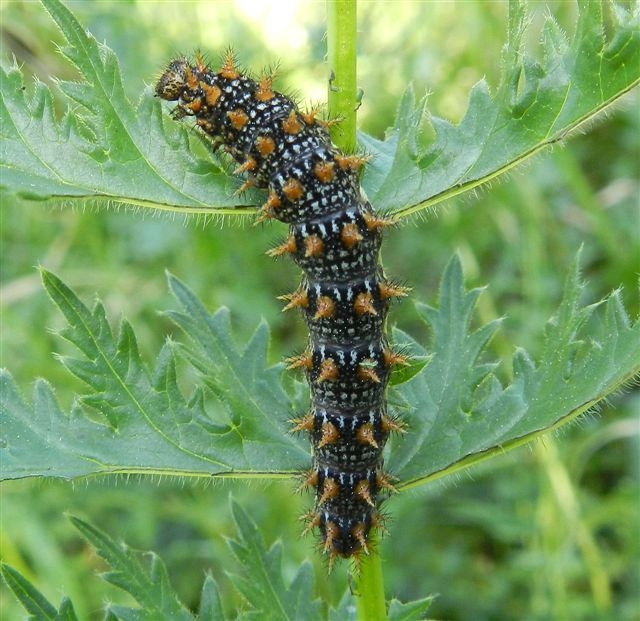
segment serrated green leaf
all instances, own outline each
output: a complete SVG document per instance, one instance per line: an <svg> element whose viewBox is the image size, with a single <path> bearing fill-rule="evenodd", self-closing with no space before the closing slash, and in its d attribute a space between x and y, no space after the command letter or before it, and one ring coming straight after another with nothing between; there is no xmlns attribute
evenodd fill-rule
<svg viewBox="0 0 640 621"><path fill-rule="evenodd" d="M178 599L169 581L165 567L161 560L153 553L148 553L149 567L143 566L135 553L125 545L116 543L107 535L93 526L75 517L70 517L72 523L95 548L97 553L107 562L112 570L102 575L106 580L131 594L140 605L141 609L119 606L112 606L111 611L122 620L138 619L148 621L193 621L194 618Z"/></svg>
<svg viewBox="0 0 640 621"><path fill-rule="evenodd" d="M102 204L125 203L149 208L196 213L243 213L230 208L241 204L234 192L240 184L212 160L206 162L191 155L185 130L168 119L164 128L160 104L146 87L137 108L131 104L124 93L120 69L114 53L105 45L98 44L92 35L84 30L69 10L59 0L43 0L43 4L69 43L60 50L82 75L82 82L57 82L58 88L73 107L59 122L55 119L51 93L45 85L37 83L32 98L26 94L18 65L2 67L0 108L2 189L32 199L63 197L69 201L103 200Z"/></svg>
<svg viewBox="0 0 640 621"><path fill-rule="evenodd" d="M573 40L569 41L549 15L543 29L542 44L544 60L539 63L523 51L523 39L528 21L525 2L514 0L509 4L509 39L504 51L500 82L493 96L484 80L475 85L470 94L466 115L458 126L428 113L425 100L416 103L413 89L409 87L399 105L395 125L385 142L361 134L360 140L366 151L374 156L373 163L365 172L363 185L376 208L400 218L432 206L446 199L476 187L506 172L547 147L564 139L571 132L595 116L640 83L640 5L634 2L628 10L607 0L578 3L579 15ZM432 143L423 146L420 141L426 123L436 135ZM611 30L605 34L603 13L613 5Z"/></svg>
<svg viewBox="0 0 640 621"><path fill-rule="evenodd" d="M405 364L393 370L389 380L389 386L393 386L401 384L409 380L421 371L429 362L431 357L423 355L413 354ZM400 331L397 331L396 336L400 334Z"/></svg>
<svg viewBox="0 0 640 621"><path fill-rule="evenodd" d="M286 421L290 414L289 399L281 387L281 367L266 368L265 352L268 340L266 326L260 327L242 354L232 340L227 310L223 310L210 317L189 291L173 277L171 283L189 316L173 313L177 321L202 347L203 369L208 375L207 383L215 395L206 400L201 389L187 400L178 388L172 346L163 347L152 374L148 372L140 357L132 329L125 321L118 337L114 337L100 303L91 310L58 278L43 270L44 287L69 323L61 334L81 351L82 357L65 356L60 359L68 370L86 383L91 392L79 398L79 403L93 408L103 416L103 421L90 420L79 406L66 416L59 408L49 385L41 380L35 384L33 406L29 406L17 391L8 372L0 374L3 389L0 404L0 418L2 422L1 475L3 479L33 476L75 477L101 473L130 472L201 476L283 476L283 471L296 472L310 459L302 442L286 432Z"/></svg>
<svg viewBox="0 0 640 621"><path fill-rule="evenodd" d="M226 618L216 582L210 575L206 576L202 588L198 616L194 616L180 601L169 580L164 563L152 552L140 553L119 542L94 526L75 517L70 517L73 524L110 568L102 578L133 596L139 607L109 604L105 612L105 621L222 621ZM278 542L267 551L262 541L257 525L233 500L231 506L239 537L229 542L233 552L240 564L239 572L229 572L234 585L245 599L248 607L236 613L234 619L258 619L262 621L319 621L327 617L323 612L322 602L314 596L315 579L311 565L305 562L287 585L282 577L281 546ZM0 562L0 574L28 612L32 621L78 621L69 598L63 598L59 611L27 580L17 570ZM343 621L354 618L353 594L347 589L338 608L328 608L329 619ZM392 604L392 610L405 610L398 601ZM417 602L408 606L407 610L415 609ZM406 615L392 618L413 619Z"/></svg>
<svg viewBox="0 0 640 621"><path fill-rule="evenodd" d="M224 614L217 584L213 577L208 573L204 581L201 593L198 615L198 621L223 621L227 618Z"/></svg>
<svg viewBox="0 0 640 621"><path fill-rule="evenodd" d="M58 616L56 617L56 621L79 621L76 615L72 604L70 600L66 597L62 600Z"/></svg>
<svg viewBox="0 0 640 621"><path fill-rule="evenodd" d="M389 604L388 621L419 621L426 618L424 616L434 600L434 597L428 597L422 599L410 602L404 603L393 598Z"/></svg>
<svg viewBox="0 0 640 621"><path fill-rule="evenodd" d="M0 574L7 585L15 595L29 614L29 621L78 621L72 604L67 598L63 598L59 611L23 576L16 570L10 566L4 563L0 563Z"/></svg>
<svg viewBox="0 0 640 621"><path fill-rule="evenodd" d="M236 431L242 434L244 450L251 453L254 443L275 454L291 449L288 442L282 443L286 428L281 424L295 412L290 411L289 399L282 389L280 378L283 371L282 364L267 369L266 353L268 342L268 326L262 321L242 354L234 354L235 346L231 338L230 312L226 309L221 309L211 316L183 283L169 274L169 284L172 292L182 305L183 312L170 311L166 314L191 338L190 347L183 350L193 365L201 371L208 387L222 399L226 410ZM281 413L279 422L275 417L276 413Z"/></svg>
<svg viewBox="0 0 640 621"><path fill-rule="evenodd" d="M621 304L619 292L614 292L597 310L595 305L580 307L578 300L581 289L576 262L570 270L563 298L556 317L548 323L542 358L536 365L522 349L514 356L514 381L504 388L494 374L495 366L486 364L481 357L482 349L496 326L495 322L469 333L468 329L479 290L468 292L464 289L460 264L457 258L448 265L441 284L439 309L418 304L418 311L433 331L432 360L423 371L394 391L394 400L404 412L409 432L393 442L400 442L396 451L392 446L388 462L390 470L401 480L397 487L404 489L435 479L520 445L575 418L640 373L640 322L632 325ZM415 342L411 349L422 350Z"/></svg>
<svg viewBox="0 0 640 621"><path fill-rule="evenodd" d="M20 394L10 374L5 370L0 370L0 415L2 439L2 445L0 449L0 472L3 479L19 478L33 476L54 476L71 477L77 472L89 472L94 470L95 465L90 465L82 456L75 454L74 449L65 443L70 439L73 444L85 440L90 443L94 443L103 431L101 426L90 422L75 410L68 416L62 413L56 402L51 386L45 380L37 380L33 389L33 404L29 405Z"/></svg>
<svg viewBox="0 0 640 621"><path fill-rule="evenodd" d="M350 589L345 591L341 599L337 608L333 608L329 610L328 621L356 621L357 617L357 609L354 600L353 594Z"/></svg>
<svg viewBox="0 0 640 621"><path fill-rule="evenodd" d="M233 584L250 604L253 609L244 616L249 619L258 619L262 621L280 621L304 619L310 621L322 619L321 610L321 602L313 597L313 589L314 583L311 565L303 563L289 585L285 585L282 575L281 552L281 543L276 543L267 551L265 547L257 525L237 503L233 501L231 505L239 539L228 541L232 551L242 567L242 573L233 575Z"/></svg>

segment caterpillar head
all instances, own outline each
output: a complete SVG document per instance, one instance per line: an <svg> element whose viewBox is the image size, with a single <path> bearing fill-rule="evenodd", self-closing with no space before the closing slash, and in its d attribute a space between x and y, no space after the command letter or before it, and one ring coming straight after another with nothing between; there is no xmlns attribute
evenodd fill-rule
<svg viewBox="0 0 640 621"><path fill-rule="evenodd" d="M191 72L191 69L186 59L180 58L171 62L158 81L155 90L157 96L168 101L174 101L179 99L183 91L188 85L188 77Z"/></svg>

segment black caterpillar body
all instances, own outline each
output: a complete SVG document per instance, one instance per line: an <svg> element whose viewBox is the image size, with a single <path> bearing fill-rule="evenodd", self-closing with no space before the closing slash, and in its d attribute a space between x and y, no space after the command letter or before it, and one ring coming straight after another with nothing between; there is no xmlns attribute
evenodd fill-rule
<svg viewBox="0 0 640 621"><path fill-rule="evenodd" d="M306 529L320 528L324 551L332 563L336 556L358 558L361 551L368 553L369 531L381 525L380 492L393 489L382 469L382 452L390 432L403 427L387 414L385 392L392 365L405 363L405 358L389 349L385 335L385 322L390 299L407 294L405 289L385 280L378 258L383 228L391 223L375 215L360 189L358 174L366 159L342 154L330 141L326 122L317 119L315 112L302 113L291 99L273 90L270 75L254 80L239 72L230 53L218 73L210 70L198 55L194 63L182 58L172 61L157 83L156 94L166 100L179 101L174 117L194 116L198 127L241 164L236 172L247 173L247 185L268 189L268 197L261 209L260 220L273 218L290 224L289 238L268 253L272 256L290 255L305 273L300 289L284 297L288 302L285 308L301 308L310 332L307 351L289 360L291 368L300 367L306 372L311 392L311 410L295 422L294 431L308 431L313 447L313 465L305 482L316 489L316 504Z"/></svg>

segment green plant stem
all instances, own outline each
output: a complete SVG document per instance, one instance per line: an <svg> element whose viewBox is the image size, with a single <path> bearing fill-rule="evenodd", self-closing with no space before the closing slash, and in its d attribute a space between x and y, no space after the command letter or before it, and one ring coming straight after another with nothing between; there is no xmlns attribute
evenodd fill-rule
<svg viewBox="0 0 640 621"><path fill-rule="evenodd" d="M346 152L356 151L357 67L356 58L357 36L357 4L355 0L327 0L327 38L330 78L328 92L328 105L330 118L340 118L340 123L331 127L331 138L337 146ZM381 559L373 540L369 555L362 555L360 571L357 580L357 617L359 621L382 621L386 619L386 610Z"/></svg>
<svg viewBox="0 0 640 621"><path fill-rule="evenodd" d="M338 118L341 123L331 126L331 136L334 144L346 152L355 152L357 144L356 138L357 78L356 47L357 39L356 31L357 15L356 0L327 0L327 37L329 72L328 101L329 118Z"/></svg>
<svg viewBox="0 0 640 621"><path fill-rule="evenodd" d="M356 593L357 621L385 621L387 618L381 557L378 551L378 544L377 537L372 533L370 537L370 554L360 556L360 570L356 580L357 584Z"/></svg>

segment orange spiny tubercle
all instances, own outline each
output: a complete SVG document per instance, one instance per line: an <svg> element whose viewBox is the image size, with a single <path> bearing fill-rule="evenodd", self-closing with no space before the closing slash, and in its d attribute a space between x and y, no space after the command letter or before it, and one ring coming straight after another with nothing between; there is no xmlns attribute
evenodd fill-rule
<svg viewBox="0 0 640 621"><path fill-rule="evenodd" d="M340 437L340 433L336 427L333 423L327 422L322 425L322 432L320 441L318 443L317 447L320 448L328 444L332 444L336 442Z"/></svg>
<svg viewBox="0 0 640 621"><path fill-rule="evenodd" d="M302 289L298 289L290 294L283 295L278 298L282 300L288 301L288 304L283 307L282 311L289 310L295 308L305 308L308 306L309 302L308 296L306 291Z"/></svg>
<svg viewBox="0 0 640 621"><path fill-rule="evenodd" d="M287 198L291 201L295 201L301 198L303 194L303 190L302 186L299 181L294 179L290 179L283 187L283 192Z"/></svg>
<svg viewBox="0 0 640 621"><path fill-rule="evenodd" d="M260 101L264 102L268 101L276 95L272 89L273 83L273 76L264 76L258 83L258 87L255 93L255 97Z"/></svg>
<svg viewBox="0 0 640 621"><path fill-rule="evenodd" d="M302 368L311 369L313 365L311 354L309 352L305 352L305 353L292 357L286 359L289 369Z"/></svg>
<svg viewBox="0 0 640 621"><path fill-rule="evenodd" d="M310 257L318 257L322 255L324 248L324 243L321 238L317 235L311 235L304 239L305 251L305 256Z"/></svg>
<svg viewBox="0 0 640 621"><path fill-rule="evenodd" d="M401 365L406 366L410 364L408 357L397 352L395 352L389 349L384 349L384 358L386 366L396 366Z"/></svg>
<svg viewBox="0 0 640 621"><path fill-rule="evenodd" d="M364 217L367 228L371 231L379 230L393 225L395 223L389 219L381 218L370 213L365 213Z"/></svg>
<svg viewBox="0 0 640 621"><path fill-rule="evenodd" d="M235 66L235 62L234 55L230 49L226 54L223 65L218 74L223 78L227 80L232 80L236 79L241 75Z"/></svg>
<svg viewBox="0 0 640 621"><path fill-rule="evenodd" d="M322 361L320 368L320 372L318 378L318 382L330 381L334 381L338 379L338 367L333 359L327 359Z"/></svg>
<svg viewBox="0 0 640 621"><path fill-rule="evenodd" d="M344 225L340 234L340 238L342 242L347 248L351 248L363 240L363 237L355 223L348 223Z"/></svg>
<svg viewBox="0 0 640 621"><path fill-rule="evenodd" d="M355 494L359 497L372 507L376 506L371 495L369 484L367 480L361 480L356 484L355 489Z"/></svg>
<svg viewBox="0 0 640 621"><path fill-rule="evenodd" d="M241 174L245 172L251 171L256 169L257 163L253 158L249 157L246 161L234 170L234 174Z"/></svg>
<svg viewBox="0 0 640 621"><path fill-rule="evenodd" d="M380 383L380 378L374 369L367 365L361 364L358 369L357 373L359 378L365 381L376 383Z"/></svg>
<svg viewBox="0 0 640 621"><path fill-rule="evenodd" d="M318 504L321 505L327 501L334 498L339 495L340 491L340 486L335 479L331 478L326 478L324 481L322 492L318 500Z"/></svg>
<svg viewBox="0 0 640 621"><path fill-rule="evenodd" d="M374 447L374 448L378 448L379 446L375 438L373 426L369 423L364 423L366 424L361 425L356 433L356 437L357 441L363 444L367 444Z"/></svg>
<svg viewBox="0 0 640 621"><path fill-rule="evenodd" d="M330 297L326 296L321 296L316 303L316 312L313 318L314 320L325 319L332 316L335 311L335 305L333 301Z"/></svg>
<svg viewBox="0 0 640 621"><path fill-rule="evenodd" d="M380 295L382 299L389 299L395 297L406 297L410 293L411 289L408 287L406 287L389 282L382 282L379 286Z"/></svg>
<svg viewBox="0 0 640 621"><path fill-rule="evenodd" d="M287 119L283 123L283 127L284 131L288 134L298 134L303 130L304 126L298 117L295 111L291 111L291 112Z"/></svg>
<svg viewBox="0 0 640 621"><path fill-rule="evenodd" d="M400 422L389 416L385 415L382 419L382 428L385 433L395 432L404 433L406 432L407 427L406 423Z"/></svg>
<svg viewBox="0 0 640 621"><path fill-rule="evenodd" d="M288 421L295 426L291 430L290 428L290 433L293 433L303 431L309 432L313 431L314 426L314 422L312 414L307 413L304 417Z"/></svg>
<svg viewBox="0 0 640 621"><path fill-rule="evenodd" d="M354 304L354 310L358 315L362 315L366 313L373 315L377 315L378 314L374 307L372 294L368 292L362 292L357 295Z"/></svg>
<svg viewBox="0 0 640 621"><path fill-rule="evenodd" d="M294 236L289 236L284 242L277 246L266 252L267 255L271 257L276 257L281 256L285 254L292 254L296 252L297 246Z"/></svg>

